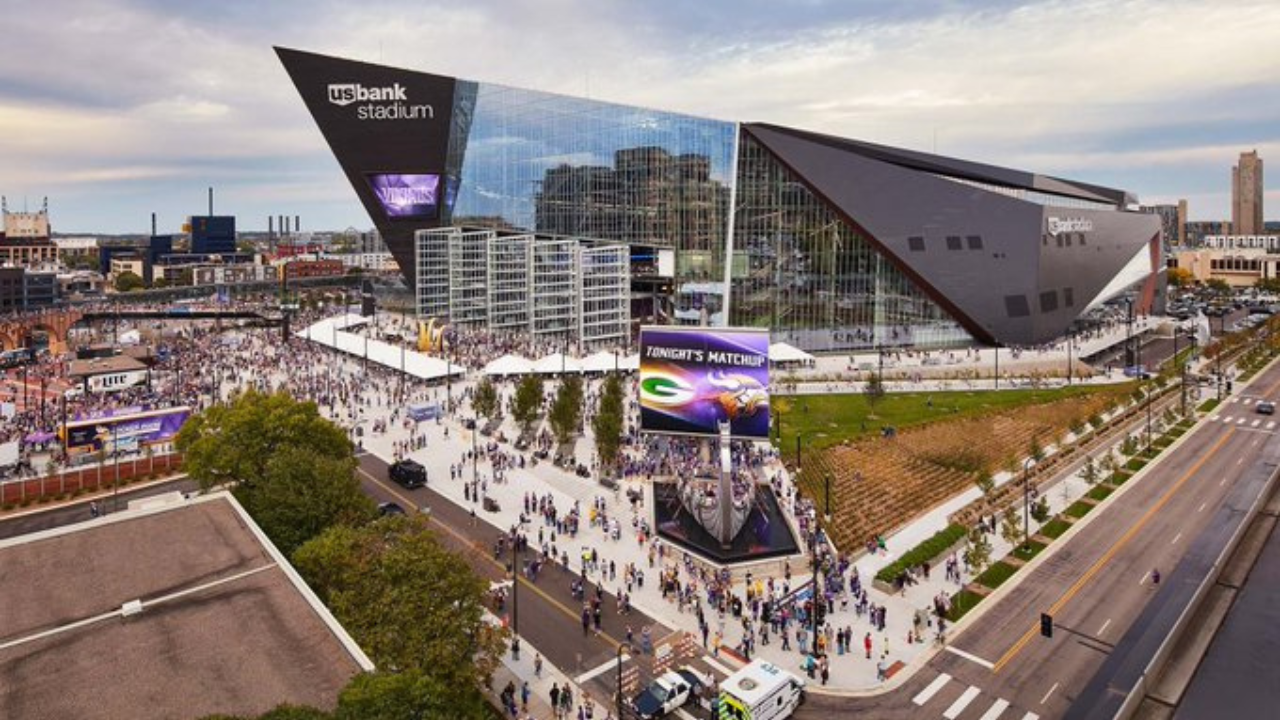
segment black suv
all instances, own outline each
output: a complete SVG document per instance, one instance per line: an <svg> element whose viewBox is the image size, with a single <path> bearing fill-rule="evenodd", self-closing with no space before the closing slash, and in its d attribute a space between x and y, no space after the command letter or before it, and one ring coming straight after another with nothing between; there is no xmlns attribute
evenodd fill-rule
<svg viewBox="0 0 1280 720"><path fill-rule="evenodd" d="M422 465L411 459L405 459L396 462L390 466L389 473L390 479L404 487L410 489L421 487L427 483L427 471Z"/></svg>

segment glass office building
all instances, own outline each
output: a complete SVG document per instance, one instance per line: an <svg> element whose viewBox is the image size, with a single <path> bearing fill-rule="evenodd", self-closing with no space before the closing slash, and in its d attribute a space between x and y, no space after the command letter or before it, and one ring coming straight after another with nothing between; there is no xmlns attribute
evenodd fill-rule
<svg viewBox="0 0 1280 720"><path fill-rule="evenodd" d="M587 294L615 297L620 277L662 275L668 296L663 321L771 328L774 338L816 351L852 351L890 347L943 347L975 343L1029 345L1058 338L1081 313L1121 292L1132 292L1140 309L1151 312L1163 294L1158 220L1129 210L1137 200L1121 190L765 124L730 122L397 69L283 49L276 49L321 130L427 312L456 308L459 323L474 320L482 305L504 325L528 322L535 332L569 332L582 318ZM416 233L434 228L485 228L505 237L535 236L527 252L518 241L502 240L482 261L464 235L450 234L458 248ZM616 250L597 258L581 250L611 244L658 261L637 273L620 273ZM528 308L519 292L524 252L530 253ZM613 306L590 315L603 326L617 321ZM445 281L439 271L448 257L457 259ZM564 275L575 261L577 277Z"/></svg>

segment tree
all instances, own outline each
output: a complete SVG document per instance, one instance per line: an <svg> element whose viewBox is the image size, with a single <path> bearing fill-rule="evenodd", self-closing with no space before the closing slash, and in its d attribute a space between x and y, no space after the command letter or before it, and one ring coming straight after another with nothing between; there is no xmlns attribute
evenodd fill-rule
<svg viewBox="0 0 1280 720"><path fill-rule="evenodd" d="M1099 466L1094 460L1093 455L1087 455L1084 463L1081 468L1080 475L1083 480L1089 485L1094 485L1099 481L1101 470Z"/></svg>
<svg viewBox="0 0 1280 720"><path fill-rule="evenodd" d="M577 434L582 414L583 392L582 379L578 376L572 375L563 378L549 413L549 422L558 442L562 444L568 442Z"/></svg>
<svg viewBox="0 0 1280 720"><path fill-rule="evenodd" d="M982 494L983 498L984 507L989 508L991 494L995 487L995 479L989 471L984 470L977 473L974 482Z"/></svg>
<svg viewBox="0 0 1280 720"><path fill-rule="evenodd" d="M879 373L871 372L868 377L863 392L869 407L874 408L885 397L886 391L882 377Z"/></svg>
<svg viewBox="0 0 1280 720"><path fill-rule="evenodd" d="M429 701L463 709L477 707L481 685L489 679L505 648L505 631L485 620L484 598L488 588L461 555L447 550L430 530L426 517L389 517L360 527L335 526L300 547L294 556L296 568L378 667L402 673L419 673L432 682L424 689L434 695ZM394 695L416 697L418 684L409 680L370 679L354 685L346 700L351 706L376 707L369 698L380 687ZM381 717L354 713L349 717ZM434 717L415 714L396 717Z"/></svg>
<svg viewBox="0 0 1280 720"><path fill-rule="evenodd" d="M486 720L494 716L479 693L471 693L464 697L455 689L443 685L438 679L417 670L396 673L378 672L356 675L339 695L338 707L333 714L334 720L400 720L404 718L456 718L460 720Z"/></svg>
<svg viewBox="0 0 1280 720"><path fill-rule="evenodd" d="M497 391L490 378L485 377L477 384L472 401L473 407L478 415L490 420L494 419L498 414L500 404Z"/></svg>
<svg viewBox="0 0 1280 720"><path fill-rule="evenodd" d="M1190 287L1194 282L1194 277L1189 269L1180 267L1168 268L1167 275L1167 279L1168 285L1177 288L1183 288Z"/></svg>
<svg viewBox="0 0 1280 720"><path fill-rule="evenodd" d="M1214 294L1220 296L1230 295L1232 291L1231 285L1221 278L1211 278L1205 283L1206 287Z"/></svg>
<svg viewBox="0 0 1280 720"><path fill-rule="evenodd" d="M1255 282L1254 287L1260 291L1266 293L1275 294L1280 293L1280 278L1260 278Z"/></svg>
<svg viewBox="0 0 1280 720"><path fill-rule="evenodd" d="M145 282L142 277L132 272L127 271L121 273L115 278L114 287L117 292L131 292L141 290L145 288Z"/></svg>
<svg viewBox="0 0 1280 720"><path fill-rule="evenodd" d="M175 286L189 287L194 285L194 280L193 269L187 268L180 271L177 279L174 283Z"/></svg>
<svg viewBox="0 0 1280 720"><path fill-rule="evenodd" d="M980 528L975 527L969 531L966 548L964 552L964 558L973 573L977 576L990 563L992 547L986 533Z"/></svg>
<svg viewBox="0 0 1280 720"><path fill-rule="evenodd" d="M206 491L218 485L230 484L234 495L278 547L287 555L332 524L357 524L374 517L374 504L360 491L352 445L343 430L320 416L314 403L297 401L284 392L266 394L248 389L226 405L216 405L189 419L177 437L177 449L184 454L184 469Z"/></svg>
<svg viewBox="0 0 1280 720"><path fill-rule="evenodd" d="M624 404L621 378L616 373L608 376L603 385L595 416L592 421L597 453L603 466L611 468L614 466L621 448L624 422Z"/></svg>
<svg viewBox="0 0 1280 720"><path fill-rule="evenodd" d="M1043 523L1048 520L1050 513L1050 508L1048 502L1047 497L1041 496L1039 500L1032 505L1030 513L1032 518L1038 523Z"/></svg>
<svg viewBox="0 0 1280 720"><path fill-rule="evenodd" d="M1038 435L1034 435L1031 439L1028 448L1028 456L1037 463L1043 460L1045 456L1045 451L1041 443Z"/></svg>
<svg viewBox="0 0 1280 720"><path fill-rule="evenodd" d="M523 377L517 388L512 411L512 415L520 426L522 434L529 435L538 421L541 419L543 399L543 388L541 376L531 374Z"/></svg>
<svg viewBox="0 0 1280 720"><path fill-rule="evenodd" d="M1002 537L1014 547L1021 545L1025 542L1026 538L1024 531L1024 523L1023 519L1018 512L1016 506L1009 506L1002 515L1000 529Z"/></svg>
<svg viewBox="0 0 1280 720"><path fill-rule="evenodd" d="M154 289L161 289L169 287L169 282L164 276L154 277L151 287Z"/></svg>

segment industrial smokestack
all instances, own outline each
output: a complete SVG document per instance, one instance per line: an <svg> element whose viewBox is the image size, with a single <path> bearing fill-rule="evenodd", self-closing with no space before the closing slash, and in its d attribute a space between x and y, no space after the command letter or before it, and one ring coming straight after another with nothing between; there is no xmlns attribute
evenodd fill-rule
<svg viewBox="0 0 1280 720"><path fill-rule="evenodd" d="M284 218L286 233L291 233L290 220L289 216L285 215Z"/></svg>
<svg viewBox="0 0 1280 720"><path fill-rule="evenodd" d="M212 185L208 189L208 214L211 218L214 213L214 191Z"/></svg>
<svg viewBox="0 0 1280 720"><path fill-rule="evenodd" d="M151 234L153 237L157 235L157 226L156 213L152 211L151 216Z"/></svg>
<svg viewBox="0 0 1280 720"><path fill-rule="evenodd" d="M300 215L295 215L294 222L294 232L300 232Z"/></svg>
<svg viewBox="0 0 1280 720"><path fill-rule="evenodd" d="M274 220L273 216L268 216L268 232L269 240L274 240Z"/></svg>

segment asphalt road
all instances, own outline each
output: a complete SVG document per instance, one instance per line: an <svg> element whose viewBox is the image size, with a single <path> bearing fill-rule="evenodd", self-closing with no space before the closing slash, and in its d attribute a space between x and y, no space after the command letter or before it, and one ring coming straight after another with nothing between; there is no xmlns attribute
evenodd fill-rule
<svg viewBox="0 0 1280 720"><path fill-rule="evenodd" d="M1111 642L1121 637L1154 593L1151 570L1170 571L1222 501L1233 480L1257 457L1262 446L1274 437L1277 424L1269 417L1255 414L1251 403L1258 398L1276 399L1280 384L1280 367L1272 367L1214 414L1219 418L1197 429L1139 480L1131 480L1116 499L1065 544L960 634L950 638L950 650L937 655L898 690L875 698L837 699L813 695L798 717L863 714L881 718L1051 718L1061 716L1099 666ZM1039 613L1048 611L1055 617L1055 634L1051 640L1039 636Z"/></svg>

